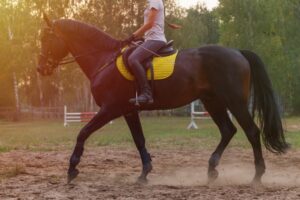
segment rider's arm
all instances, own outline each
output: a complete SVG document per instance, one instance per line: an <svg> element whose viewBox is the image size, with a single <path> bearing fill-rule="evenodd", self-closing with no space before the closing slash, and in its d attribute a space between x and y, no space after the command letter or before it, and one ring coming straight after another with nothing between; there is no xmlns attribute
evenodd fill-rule
<svg viewBox="0 0 300 200"><path fill-rule="evenodd" d="M148 20L145 24L136 31L133 34L135 38L139 38L144 36L145 32L152 28L154 26L155 20L157 16L158 10L154 8L151 8L149 13Z"/></svg>

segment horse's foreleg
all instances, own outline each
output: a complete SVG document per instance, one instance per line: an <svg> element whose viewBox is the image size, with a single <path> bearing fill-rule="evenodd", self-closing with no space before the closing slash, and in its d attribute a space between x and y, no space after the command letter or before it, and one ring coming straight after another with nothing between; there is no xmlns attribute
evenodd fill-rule
<svg viewBox="0 0 300 200"><path fill-rule="evenodd" d="M68 182L70 182L74 179L76 178L79 173L79 172L76 168L76 167L79 163L84 150L84 144L88 137L95 131L102 127L109 122L115 117L117 117L113 112L109 112L105 109L102 108L92 119L89 123L84 126L80 132L77 138L76 146L75 146L74 150L70 159L70 163L68 171Z"/></svg>
<svg viewBox="0 0 300 200"><path fill-rule="evenodd" d="M209 160L208 175L208 182L211 183L218 177L218 171L215 169L218 165L222 155L225 149L236 132L237 130L235 126L233 124L229 117L225 107L219 102L211 100L209 101L203 101L205 107L218 127L220 131L221 135L221 140L215 151L212 154Z"/></svg>
<svg viewBox="0 0 300 200"><path fill-rule="evenodd" d="M142 172L139 178L138 179L139 182L146 182L148 173L152 170L151 158L149 153L148 153L146 148L145 145L145 140L142 128L138 114L137 110L133 112L124 116L130 130L136 146L138 150L139 151L143 166Z"/></svg>

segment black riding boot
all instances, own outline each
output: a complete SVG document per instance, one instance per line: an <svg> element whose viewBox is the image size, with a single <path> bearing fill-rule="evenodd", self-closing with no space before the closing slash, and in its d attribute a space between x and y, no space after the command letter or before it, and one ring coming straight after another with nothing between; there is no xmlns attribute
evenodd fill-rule
<svg viewBox="0 0 300 200"><path fill-rule="evenodd" d="M152 92L147 79L145 69L144 71L143 67L137 64L133 66L131 66L132 73L133 72L138 84L140 94L139 95L137 98L132 98L128 101L131 103L136 103L136 100L138 103L145 104L152 104L153 102Z"/></svg>

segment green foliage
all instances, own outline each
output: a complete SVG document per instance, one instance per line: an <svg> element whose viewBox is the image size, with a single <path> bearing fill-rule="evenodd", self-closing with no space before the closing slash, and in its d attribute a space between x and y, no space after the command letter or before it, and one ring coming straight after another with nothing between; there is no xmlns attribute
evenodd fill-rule
<svg viewBox="0 0 300 200"><path fill-rule="evenodd" d="M300 98L299 87L300 80L299 75L300 70L299 65L299 59L297 53L300 49L300 41L298 36L300 31L299 20L299 11L300 1L272 0L267 1L257 0L245 0L241 1L237 0L220 0L220 5L217 11L220 22L220 43L226 46L242 49L249 49L257 53L261 56L268 67L269 74L276 89L287 112L300 112L299 101Z"/></svg>
<svg viewBox="0 0 300 200"><path fill-rule="evenodd" d="M184 17L178 18L174 18L170 17L170 20L178 23L183 25L183 29L179 31L175 31L170 29L166 29L166 33L168 37L174 39L177 47L182 48L192 48L199 47L206 44L214 44L218 43L218 23L216 15L215 17L215 12L211 12L201 5L197 5L195 8L191 8L187 10Z"/></svg>

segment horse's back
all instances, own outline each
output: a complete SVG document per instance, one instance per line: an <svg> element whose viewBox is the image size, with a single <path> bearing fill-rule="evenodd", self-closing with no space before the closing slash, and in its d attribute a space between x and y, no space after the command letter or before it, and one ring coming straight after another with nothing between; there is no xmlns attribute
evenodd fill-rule
<svg viewBox="0 0 300 200"><path fill-rule="evenodd" d="M250 73L250 67L248 62L246 58L241 54L239 50L225 47L217 45L208 45L197 48L189 49L185 49L179 52L178 57L176 63L176 68L180 68L176 71L180 71L180 74L191 71L192 74L196 73L201 76L203 75L207 76L211 76L214 74L223 73L223 75L230 73Z"/></svg>
<svg viewBox="0 0 300 200"><path fill-rule="evenodd" d="M205 46L199 47L197 50L199 55L203 57L212 58L216 59L221 62L225 62L223 61L225 60L232 62L237 61L248 63L247 62L246 58L242 55L240 51L237 49L230 48L218 45L207 45Z"/></svg>
<svg viewBox="0 0 300 200"><path fill-rule="evenodd" d="M210 60L208 61L214 60L213 62L218 66L221 68L224 68L224 66L231 67L236 71L242 70L246 70L247 71L251 69L247 60L241 53L238 49L235 49L221 46L217 45L208 45L198 48L198 53L202 58L204 60Z"/></svg>
<svg viewBox="0 0 300 200"><path fill-rule="evenodd" d="M187 49L181 50L178 54L175 66L174 74L168 79L157 84L158 88L156 89L157 95L165 97L166 90L167 92L171 96L181 99L180 104L183 105L206 94L215 95L219 91L225 92L238 91L244 91L242 96L247 96L250 85L250 67L248 62L244 56L237 50L216 45L207 45L199 48ZM167 98L163 100L167 102Z"/></svg>

